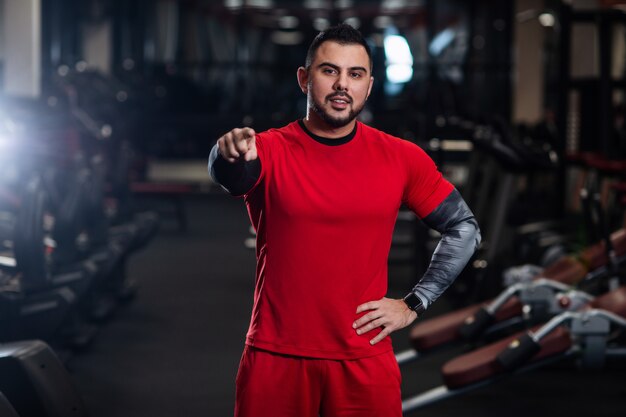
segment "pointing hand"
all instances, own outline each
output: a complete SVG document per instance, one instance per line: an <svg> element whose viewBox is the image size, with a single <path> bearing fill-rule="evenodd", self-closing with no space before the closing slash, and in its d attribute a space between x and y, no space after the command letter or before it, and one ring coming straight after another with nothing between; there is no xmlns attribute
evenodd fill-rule
<svg viewBox="0 0 626 417"><path fill-rule="evenodd" d="M217 142L219 149L219 151L223 158L232 163L240 161L251 161L257 159L258 156L255 141L256 135L254 129L247 127L242 128L236 128L220 137Z"/></svg>

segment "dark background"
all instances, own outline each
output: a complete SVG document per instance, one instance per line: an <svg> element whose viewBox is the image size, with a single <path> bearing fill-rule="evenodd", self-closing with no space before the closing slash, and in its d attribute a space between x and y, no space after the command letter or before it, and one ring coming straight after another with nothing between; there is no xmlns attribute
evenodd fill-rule
<svg viewBox="0 0 626 417"><path fill-rule="evenodd" d="M373 52L375 86L360 120L394 135L415 142L428 152L477 213L487 245L445 296L426 313L430 318L496 294L502 289L501 272L508 266L546 261L547 236L558 254L574 253L600 238L604 230L589 231L577 194L584 181L599 188L608 231L624 227L624 195L611 191L605 180L624 181L626 169L590 170L574 156L589 152L620 164L626 157L624 118L624 74L626 67L625 15L620 1L496 0L222 0L41 0L37 67L40 71L37 94L21 95L8 69L17 56L8 46L23 42L6 32L9 0L4 0L0 62L1 97L0 115L18 121L49 144L55 141L42 134L83 112L82 127L89 139L88 149L101 149L110 162L107 182L125 184L135 210L151 210L160 214L160 231L145 249L128 259L127 274L139 285L136 299L120 307L87 349L62 354L73 381L93 416L232 416L235 378L252 307L255 259L244 201L229 196L208 178L205 160L218 137L234 127L250 126L259 131L286 124L306 114L306 98L297 86L296 72L314 35L329 25L347 21L363 32ZM474 416L623 415L626 410L626 389L623 360L611 360L602 370L581 370L572 362L561 363L509 379L427 408L413 415ZM408 292L424 270L436 241L415 218L399 219L390 258L388 296L399 298ZM402 367L404 398L442 384L440 366L463 351L459 347ZM400 35L410 50L406 79L396 83L389 75L393 51L385 47L385 40ZM556 234L521 239L518 227L534 221L558 222ZM481 146L480 137L506 144L514 156ZM408 349L408 328L394 334L395 351ZM118 165L122 149L132 155L125 166ZM514 178L507 189L504 178Z"/></svg>

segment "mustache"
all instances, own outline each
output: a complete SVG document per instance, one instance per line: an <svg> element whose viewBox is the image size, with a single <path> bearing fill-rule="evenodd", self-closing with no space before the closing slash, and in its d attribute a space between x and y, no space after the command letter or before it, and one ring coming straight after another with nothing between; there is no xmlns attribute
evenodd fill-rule
<svg viewBox="0 0 626 417"><path fill-rule="evenodd" d="M341 98L346 99L350 103L352 103L352 99L348 94L341 92L337 92L339 93L335 93L326 97L327 102L328 101Z"/></svg>

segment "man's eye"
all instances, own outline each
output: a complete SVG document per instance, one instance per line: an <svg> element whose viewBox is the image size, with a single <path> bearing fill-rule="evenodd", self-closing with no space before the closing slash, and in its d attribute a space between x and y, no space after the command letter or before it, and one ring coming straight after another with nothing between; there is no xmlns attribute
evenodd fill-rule
<svg viewBox="0 0 626 417"><path fill-rule="evenodd" d="M362 76L361 73L355 72L356 73L352 73L351 76L354 78L360 78Z"/></svg>
<svg viewBox="0 0 626 417"><path fill-rule="evenodd" d="M328 68L326 69L324 69L323 72L327 74L331 74L335 73L335 70Z"/></svg>

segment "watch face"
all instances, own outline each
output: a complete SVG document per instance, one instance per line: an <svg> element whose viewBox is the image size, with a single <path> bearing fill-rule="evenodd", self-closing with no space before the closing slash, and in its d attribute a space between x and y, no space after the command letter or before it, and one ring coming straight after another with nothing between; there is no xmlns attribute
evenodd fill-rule
<svg viewBox="0 0 626 417"><path fill-rule="evenodd" d="M405 297L404 300L411 310L418 311L422 308L423 304L420 298L414 293L411 293Z"/></svg>

